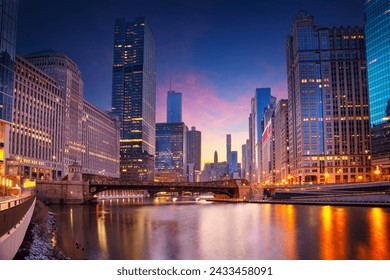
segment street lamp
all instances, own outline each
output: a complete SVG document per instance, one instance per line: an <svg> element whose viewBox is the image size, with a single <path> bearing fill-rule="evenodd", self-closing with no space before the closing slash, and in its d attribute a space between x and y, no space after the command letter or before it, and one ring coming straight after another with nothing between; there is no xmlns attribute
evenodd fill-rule
<svg viewBox="0 0 390 280"><path fill-rule="evenodd" d="M325 184L327 184L328 180L330 176L331 175L327 172L324 174L325 178Z"/></svg>

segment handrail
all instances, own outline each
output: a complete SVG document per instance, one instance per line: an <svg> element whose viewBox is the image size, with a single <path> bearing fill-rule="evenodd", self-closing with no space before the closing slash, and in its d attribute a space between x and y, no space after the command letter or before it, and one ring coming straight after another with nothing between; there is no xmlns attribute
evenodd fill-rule
<svg viewBox="0 0 390 280"><path fill-rule="evenodd" d="M17 198L10 198L6 200L2 201L0 199L0 211L6 210L21 204L26 201L30 198L32 197L30 196L23 196L25 197Z"/></svg>

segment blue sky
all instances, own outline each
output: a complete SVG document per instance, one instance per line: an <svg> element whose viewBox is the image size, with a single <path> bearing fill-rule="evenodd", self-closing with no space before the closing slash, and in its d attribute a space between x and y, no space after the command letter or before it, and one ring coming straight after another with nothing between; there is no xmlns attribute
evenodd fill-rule
<svg viewBox="0 0 390 280"><path fill-rule="evenodd" d="M49 48L62 52L67 55L79 65L84 82L84 97L95 105L105 110L109 110L111 106L111 85L113 50L113 36L114 22L116 18L131 18L146 15L156 39L157 55L157 122L166 121L166 93L169 88L169 77L172 76L172 89L183 93L183 118L188 127L195 126L202 131L202 154L203 162L212 161L214 150L218 151L220 160L226 159L225 134L232 134L232 148L239 151L239 160L242 145L248 137L248 118L250 111L250 99L254 94L256 87L271 87L271 93L279 98L287 98L285 40L291 28L294 15L303 9L312 14L317 25L326 27L363 25L363 0L321 0L317 1L301 0L250 1L246 0L199 0L195 1L175 0L113 0L109 1L97 0L93 1L57 0L20 0L17 43L17 52L22 55Z"/></svg>

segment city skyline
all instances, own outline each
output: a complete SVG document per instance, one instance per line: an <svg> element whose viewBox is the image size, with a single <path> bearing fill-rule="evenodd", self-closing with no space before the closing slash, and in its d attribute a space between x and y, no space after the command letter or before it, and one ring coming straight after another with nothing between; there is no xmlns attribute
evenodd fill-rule
<svg viewBox="0 0 390 280"><path fill-rule="evenodd" d="M269 87L278 99L285 98L287 94L285 55L285 38L290 31L292 18L303 8L315 16L317 25L336 26L363 25L363 1L344 1L337 4L338 9L333 9L332 1L321 1L314 3L307 1L283 1L255 3L238 1L187 2L171 1L162 3L155 1L125 4L125 1L116 1L108 6L106 1L94 1L93 7L88 0L80 4L73 1L51 3L50 1L40 0L34 3L22 2L19 10L17 52L23 55L43 49L52 48L66 54L79 65L84 82L84 95L87 100L93 100L95 105L106 110L110 108L112 64L112 31L116 17L129 17L146 16L156 37L157 53L157 123L166 120L166 93L169 88L169 77L172 76L172 88L183 93L183 121L189 126L195 126L203 133L202 158L202 168L205 162L212 162L214 150L218 150L221 160L226 159L225 150L225 134L232 134L232 150L239 150L248 137L248 115L250 111L250 100L258 87ZM130 13L124 13L128 4L132 8Z"/></svg>

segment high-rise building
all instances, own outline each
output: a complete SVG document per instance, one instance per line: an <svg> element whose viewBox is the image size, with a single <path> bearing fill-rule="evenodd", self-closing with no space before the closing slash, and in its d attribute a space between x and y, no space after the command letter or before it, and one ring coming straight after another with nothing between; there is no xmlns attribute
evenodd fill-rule
<svg viewBox="0 0 390 280"><path fill-rule="evenodd" d="M195 127L191 127L191 128L192 129L187 132L187 163L190 164L194 164L194 169L195 175L200 173L201 169L201 132L197 131Z"/></svg>
<svg viewBox="0 0 390 280"><path fill-rule="evenodd" d="M0 98L1 102L0 111L0 176L5 176L5 162L9 155L9 141L10 125L12 121L13 94L14 86L15 54L17 19L18 0L7 1L5 0L0 0L0 75L1 79L0 86Z"/></svg>
<svg viewBox="0 0 390 280"><path fill-rule="evenodd" d="M65 101L64 106L65 114L63 127L64 147L63 155L65 166L76 162L81 164L82 158L82 153L85 147L82 146L82 128L83 106L83 82L81 77L81 73L75 62L65 55L54 50L44 50L25 56L25 59L35 66L54 78L61 91L61 98Z"/></svg>
<svg viewBox="0 0 390 280"><path fill-rule="evenodd" d="M158 177L160 181L187 181L186 173L187 169L187 150L186 152L187 147L186 138L188 129L184 123L156 123L156 177Z"/></svg>
<svg viewBox="0 0 390 280"><path fill-rule="evenodd" d="M13 122L10 137L11 147L10 154L19 160L21 165L22 176L39 180L44 179L61 179L64 171L63 158L64 154L63 147L64 101L62 97L62 91L54 79L47 74L32 65L22 57L16 56L15 84L14 95Z"/></svg>
<svg viewBox="0 0 390 280"><path fill-rule="evenodd" d="M112 82L112 113L119 117L119 122L121 133L120 147L121 151L121 177L134 180L151 181L154 179L154 163L156 135L155 130L156 126L155 122L156 98L156 73L155 44L153 35L149 25L144 17L140 17L133 19L117 19L115 23L113 75Z"/></svg>
<svg viewBox="0 0 390 280"><path fill-rule="evenodd" d="M270 103L267 108L264 112L263 119L263 130L261 144L260 162L259 167L260 173L259 179L262 184L275 184L275 138L274 131L275 133L274 114L274 103Z"/></svg>
<svg viewBox="0 0 390 280"><path fill-rule="evenodd" d="M249 126L250 155L251 159L250 160L251 164L250 169L251 177L251 181L256 182L260 182L260 170L261 158L262 134L264 127L263 122L264 112L269 104L276 101L275 97L271 96L271 88L257 88L254 96L251 100L251 112L249 120Z"/></svg>
<svg viewBox="0 0 390 280"><path fill-rule="evenodd" d="M45 51L30 55L26 58L17 57L16 62L14 101L14 110L11 137L12 148L11 155L20 160L22 172L24 176L36 179L60 179L67 174L68 166L76 162L82 166L82 172L88 174L102 175L112 177L119 177L119 128L117 118L109 115L94 106L82 98L82 88L79 92L80 74L77 70L77 65L64 55L53 51L49 52ZM79 129L79 132L66 133L66 124L73 129ZM75 115L68 113L73 111ZM81 112L78 111L81 106Z"/></svg>
<svg viewBox="0 0 390 280"><path fill-rule="evenodd" d="M167 122L170 123L181 123L182 121L182 93L170 90L167 94Z"/></svg>
<svg viewBox="0 0 390 280"><path fill-rule="evenodd" d="M281 99L278 103L275 109L274 128L274 140L275 154L275 182L278 184L289 184L289 143L288 112L288 99Z"/></svg>
<svg viewBox="0 0 390 280"><path fill-rule="evenodd" d="M372 140L372 164L375 169L374 177L390 180L390 82L390 40L390 2L387 0L374 0L372 1L365 1L364 7L365 11L365 31L368 79L368 83L370 107L370 115Z"/></svg>
<svg viewBox="0 0 390 280"><path fill-rule="evenodd" d="M236 151L232 151L231 154L231 159L232 157L231 164L231 178L237 178L239 177L238 170L238 152Z"/></svg>
<svg viewBox="0 0 390 280"><path fill-rule="evenodd" d="M226 136L226 149L227 167L227 173L229 176L232 170L232 159L231 142L231 136L232 135L228 134Z"/></svg>
<svg viewBox="0 0 390 280"><path fill-rule="evenodd" d="M371 161L369 114L365 46L363 28L357 27L339 27L327 28L315 26L313 17L302 10L294 19L291 35L287 38L287 68L288 86L290 170L293 183L316 183L353 182L370 181Z"/></svg>

